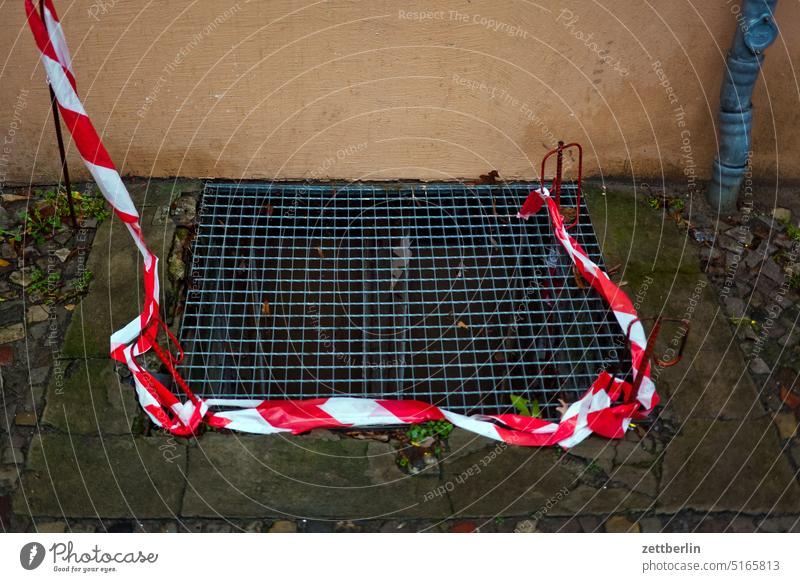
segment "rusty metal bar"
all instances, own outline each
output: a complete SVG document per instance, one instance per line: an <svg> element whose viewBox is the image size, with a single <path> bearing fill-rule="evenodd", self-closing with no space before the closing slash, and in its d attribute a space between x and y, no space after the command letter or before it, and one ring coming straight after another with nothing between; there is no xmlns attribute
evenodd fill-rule
<svg viewBox="0 0 800 582"><path fill-rule="evenodd" d="M78 223L73 201L71 183L69 175L68 166L65 147L61 128L60 119L56 97L51 85L48 80L48 86L57 142L61 161L63 182L64 182L71 220L74 229L78 230ZM45 17L44 0L40 0L39 7L40 12L45 28L47 28L47 22Z"/></svg>

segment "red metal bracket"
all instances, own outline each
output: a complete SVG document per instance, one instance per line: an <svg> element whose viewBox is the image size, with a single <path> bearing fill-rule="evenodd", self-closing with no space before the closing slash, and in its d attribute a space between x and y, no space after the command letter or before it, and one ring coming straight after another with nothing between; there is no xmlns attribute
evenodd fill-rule
<svg viewBox="0 0 800 582"><path fill-rule="evenodd" d="M194 394L177 370L176 366L181 363L184 357L184 352L176 337L172 334L167 325L160 317L155 316L148 327L154 327L155 329L151 346L155 354L162 362L169 372L172 377L184 393L195 405L199 405L199 400ZM158 344L158 332L159 328L163 329L168 339L177 349L177 356L174 356L169 349L163 350Z"/></svg>
<svg viewBox="0 0 800 582"><path fill-rule="evenodd" d="M638 392L647 364L652 360L653 364L661 368L665 368L673 366L680 362L686 345L690 329L690 323L689 319L667 318L659 316L645 319L636 318L630 322L627 329L626 338L629 343L632 326L637 322L654 321L653 327L648 337L644 355L640 363L634 382L631 396L633 399ZM668 360L662 360L654 355L656 343L661 330L662 322L666 321L671 322L679 322L681 331L682 329L680 344L677 352L673 357Z"/></svg>
<svg viewBox="0 0 800 582"><path fill-rule="evenodd" d="M552 189L554 193L556 204L560 207L560 199L563 169L563 155L564 151L573 148L578 150L578 161L576 211L575 218L566 228L570 229L578 224L582 191L582 161L583 155L582 146L576 142L573 142L565 145L563 141L559 141L557 148L548 152L542 160L540 176L540 187L543 191L544 185L544 179L547 161L554 155L556 156L556 173L553 179Z"/></svg>

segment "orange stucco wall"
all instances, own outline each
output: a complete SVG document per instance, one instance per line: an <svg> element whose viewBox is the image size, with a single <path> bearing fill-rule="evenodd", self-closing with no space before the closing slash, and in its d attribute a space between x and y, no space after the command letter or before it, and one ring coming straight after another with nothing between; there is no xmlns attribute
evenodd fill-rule
<svg viewBox="0 0 800 582"><path fill-rule="evenodd" d="M559 138L583 142L589 174L679 178L694 173L707 178L715 146L715 117L724 56L735 26L737 2L700 0L665 2L622 0L556 2L551 0L405 2L377 1L201 1L57 0L85 105L122 173L134 175L252 178L455 179L497 168L504 178L535 178L540 157ZM0 137L5 142L1 179L6 182L55 180L59 169L44 78L24 17L22 1L2 4L0 51L5 57L0 74ZM766 67L755 92L754 175L763 181L800 178L800 102L794 63L800 59L800 10L784 1L776 13L783 34L768 52ZM73 152L72 166L75 176L86 176Z"/></svg>

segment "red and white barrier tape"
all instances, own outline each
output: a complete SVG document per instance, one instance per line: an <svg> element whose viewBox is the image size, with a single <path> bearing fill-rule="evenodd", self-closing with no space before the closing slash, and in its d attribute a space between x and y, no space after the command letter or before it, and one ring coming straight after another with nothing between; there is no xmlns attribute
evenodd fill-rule
<svg viewBox="0 0 800 582"><path fill-rule="evenodd" d="M514 414L464 416L420 401L338 397L306 400L256 401L245 402L234 399L203 400L196 397L174 369L174 360L158 346L159 312L158 260L145 243L137 211L127 190L78 97L68 49L52 0L45 0L44 22L30 0L25 0L28 21L61 113L83 160L114 212L126 226L144 259L145 302L141 315L111 336L111 357L127 365L132 373L139 402L155 424L176 435L193 435L204 420L209 426L259 434L284 432L299 433L316 428L329 428L409 424L444 419L463 429L511 444L530 446L558 445L569 448L593 433L611 438L621 438L632 419L646 415L658 402L648 363L644 363L642 382L638 393L633 396L631 384L602 372L582 398L570 405L558 423ZM629 334L634 375L642 367L647 337L630 300L586 254L566 231L556 203L546 190L531 192L518 217L525 220L546 204L555 235L583 277L610 305L624 333ZM169 368L187 398L183 402L136 361L137 357L153 348Z"/></svg>

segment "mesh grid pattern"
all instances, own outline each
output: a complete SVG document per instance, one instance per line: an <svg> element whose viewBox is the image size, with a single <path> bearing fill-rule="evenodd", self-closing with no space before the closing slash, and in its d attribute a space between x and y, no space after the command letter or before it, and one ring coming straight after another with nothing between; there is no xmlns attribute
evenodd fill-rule
<svg viewBox="0 0 800 582"><path fill-rule="evenodd" d="M570 402L580 397L603 368L630 368L624 337L602 299L590 288L577 285L569 259L555 239L544 210L524 223L514 216L533 185L520 183L486 186L451 184L373 184L321 185L265 183L209 183L204 192L198 232L193 246L192 283L186 303L180 339L187 353L181 371L200 396L274 400L342 396L422 400L456 412L493 414L512 411L511 394L538 401L544 418L555 419L559 397ZM599 248L584 205L579 226L570 232L594 261L602 266ZM575 187L564 187L561 206L575 206Z"/></svg>

